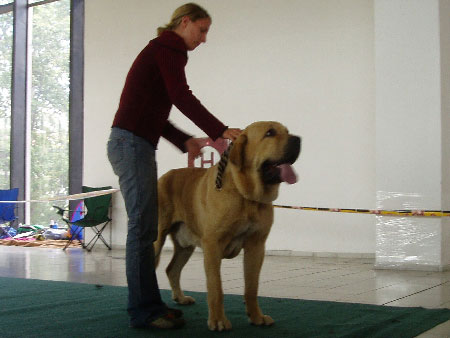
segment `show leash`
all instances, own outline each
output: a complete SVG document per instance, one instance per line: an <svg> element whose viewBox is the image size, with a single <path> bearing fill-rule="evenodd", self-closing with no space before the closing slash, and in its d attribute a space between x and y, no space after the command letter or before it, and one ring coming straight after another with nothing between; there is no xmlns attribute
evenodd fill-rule
<svg viewBox="0 0 450 338"><path fill-rule="evenodd" d="M221 156L221 158L218 164L218 170L215 182L215 186L217 191L221 191L222 190L223 182L222 183L224 173L227 165L228 164L229 154L233 145L232 141L228 147Z"/></svg>

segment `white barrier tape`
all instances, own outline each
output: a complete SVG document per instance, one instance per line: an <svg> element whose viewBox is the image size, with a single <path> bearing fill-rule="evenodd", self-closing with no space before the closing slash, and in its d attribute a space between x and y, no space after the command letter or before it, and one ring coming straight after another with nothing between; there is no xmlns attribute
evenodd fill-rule
<svg viewBox="0 0 450 338"><path fill-rule="evenodd" d="M55 201L74 200L79 200L87 198L92 197L110 194L120 191L120 189L107 189L105 190L101 190L89 192L70 195L53 197L46 199L33 200L13 201L0 201L0 203L46 203Z"/></svg>

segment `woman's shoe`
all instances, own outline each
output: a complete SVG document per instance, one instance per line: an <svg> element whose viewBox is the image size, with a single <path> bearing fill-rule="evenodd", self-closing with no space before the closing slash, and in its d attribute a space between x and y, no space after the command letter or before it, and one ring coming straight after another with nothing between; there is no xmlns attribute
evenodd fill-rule
<svg viewBox="0 0 450 338"><path fill-rule="evenodd" d="M181 318L183 316L183 312L181 310L173 308L170 308L166 306L167 313L172 315L176 318Z"/></svg>
<svg viewBox="0 0 450 338"><path fill-rule="evenodd" d="M146 325L145 326L149 328L170 329L176 329L180 328L185 325L185 321L184 319L180 317L176 317L175 314L174 314L169 311L166 315L163 316L153 320L149 320L145 323Z"/></svg>

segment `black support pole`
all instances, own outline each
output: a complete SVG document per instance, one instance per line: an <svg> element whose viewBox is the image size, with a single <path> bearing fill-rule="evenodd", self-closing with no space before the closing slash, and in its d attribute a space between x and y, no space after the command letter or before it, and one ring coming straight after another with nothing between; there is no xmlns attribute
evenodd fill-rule
<svg viewBox="0 0 450 338"><path fill-rule="evenodd" d="M69 194L81 193L83 170L83 142L84 134L83 130L84 116L84 21L84 0L71 0L71 34L70 57L70 81L69 126ZM73 200L70 204L70 209L73 210L78 202Z"/></svg>

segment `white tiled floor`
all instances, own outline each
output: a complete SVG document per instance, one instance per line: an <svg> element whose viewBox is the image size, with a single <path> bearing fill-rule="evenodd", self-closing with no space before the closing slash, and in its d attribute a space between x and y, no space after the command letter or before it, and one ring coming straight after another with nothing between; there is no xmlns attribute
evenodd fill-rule
<svg viewBox="0 0 450 338"><path fill-rule="evenodd" d="M373 259L296 257L288 256L266 256L260 280L260 296L266 296L363 303L396 306L420 306L428 308L450 308L450 272L398 271L373 269ZM96 247L92 254L79 249L70 249L64 252L60 249L32 248L0 246L0 276L53 280L126 286L124 250L107 251ZM243 294L242 255L232 260L222 260L222 275L224 292L230 294ZM182 273L182 286L185 290L198 291L206 291L202 254L195 252ZM160 288L170 289L164 270L171 258L171 251L164 251L158 271ZM420 337L450 337L450 320L419 336Z"/></svg>

